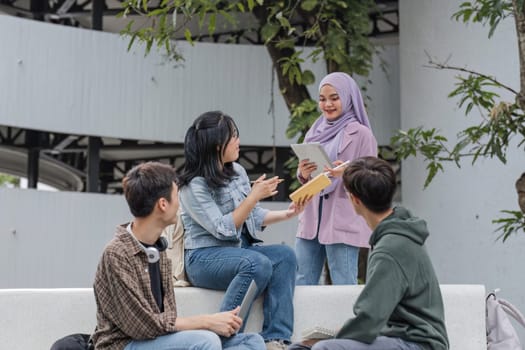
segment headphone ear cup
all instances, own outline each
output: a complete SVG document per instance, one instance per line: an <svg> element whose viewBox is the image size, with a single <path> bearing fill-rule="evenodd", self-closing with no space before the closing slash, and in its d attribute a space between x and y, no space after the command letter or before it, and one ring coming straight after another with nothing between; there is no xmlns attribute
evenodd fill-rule
<svg viewBox="0 0 525 350"><path fill-rule="evenodd" d="M160 257L159 251L157 248L153 247L144 247L144 250L147 256L148 262L149 263L155 263L159 261Z"/></svg>
<svg viewBox="0 0 525 350"><path fill-rule="evenodd" d="M156 243L156 246L157 248L160 252L164 251L168 248L169 244L167 238L163 236L161 236Z"/></svg>

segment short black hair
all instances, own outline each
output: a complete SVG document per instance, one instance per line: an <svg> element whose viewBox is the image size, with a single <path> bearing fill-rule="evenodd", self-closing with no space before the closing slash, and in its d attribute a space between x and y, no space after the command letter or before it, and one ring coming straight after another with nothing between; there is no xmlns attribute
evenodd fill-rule
<svg viewBox="0 0 525 350"><path fill-rule="evenodd" d="M343 174L343 182L347 191L358 198L366 208L375 213L382 213L388 210L392 205L392 201L396 188L396 175L389 163L381 159L374 157L363 157L353 161L345 170Z"/></svg>
<svg viewBox="0 0 525 350"><path fill-rule="evenodd" d="M217 188L225 185L232 177L236 175L231 162L227 163L222 166L222 159L224 151L228 143L234 136L238 136L239 132L235 123L230 116L220 111L211 111L201 114L186 132L184 144L185 163L179 177L179 186L182 187L190 183L191 180L196 177L203 177L211 188Z"/></svg>
<svg viewBox="0 0 525 350"><path fill-rule="evenodd" d="M131 212L136 217L145 217L151 214L158 199L164 198L171 203L171 194L173 189L173 185L177 183L177 177L175 169L171 166L160 162L146 162L138 165L129 170L122 181L124 194Z"/></svg>

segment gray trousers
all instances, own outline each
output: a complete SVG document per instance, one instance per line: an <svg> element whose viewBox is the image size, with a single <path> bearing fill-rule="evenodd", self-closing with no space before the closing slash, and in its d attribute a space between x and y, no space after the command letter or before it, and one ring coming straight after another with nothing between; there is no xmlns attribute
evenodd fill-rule
<svg viewBox="0 0 525 350"><path fill-rule="evenodd" d="M320 341L313 345L312 350L423 350L420 346L415 343L405 341L399 338L380 336L379 335L373 343L369 344L349 339L329 339Z"/></svg>

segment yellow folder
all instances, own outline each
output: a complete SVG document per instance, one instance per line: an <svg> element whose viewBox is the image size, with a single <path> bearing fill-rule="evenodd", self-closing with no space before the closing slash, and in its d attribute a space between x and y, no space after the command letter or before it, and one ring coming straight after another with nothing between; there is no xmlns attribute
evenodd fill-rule
<svg viewBox="0 0 525 350"><path fill-rule="evenodd" d="M297 202L302 199L308 196L313 196L317 194L330 185L331 181L327 174L323 172L304 184L299 188L288 196L292 201Z"/></svg>

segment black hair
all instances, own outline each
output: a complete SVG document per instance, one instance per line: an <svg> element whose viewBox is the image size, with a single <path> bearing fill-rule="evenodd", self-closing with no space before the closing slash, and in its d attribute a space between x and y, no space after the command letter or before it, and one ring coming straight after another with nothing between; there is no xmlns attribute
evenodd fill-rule
<svg viewBox="0 0 525 350"><path fill-rule="evenodd" d="M366 208L375 213L382 213L388 210L392 205L392 201L396 188L396 177L393 169L387 161L374 157L363 157L353 161L345 170L343 174L343 182L346 189L350 194L357 197L363 204Z"/></svg>
<svg viewBox="0 0 525 350"><path fill-rule="evenodd" d="M177 183L177 176L174 168L169 165L158 162L147 162L137 165L128 171L122 182L124 194L131 212L136 217L145 217L151 214L159 198L164 198L171 203L171 194L173 190L173 185Z"/></svg>
<svg viewBox="0 0 525 350"><path fill-rule="evenodd" d="M179 177L179 186L183 187L191 182L192 179L198 176L203 177L211 188L218 188L224 186L232 177L236 175L231 162L226 163L222 166L222 158L226 147L231 138L239 135L238 129L232 118L220 111L209 111L199 116L187 131L185 137L184 145L185 163Z"/></svg>

